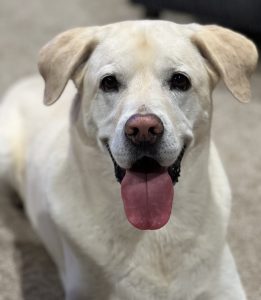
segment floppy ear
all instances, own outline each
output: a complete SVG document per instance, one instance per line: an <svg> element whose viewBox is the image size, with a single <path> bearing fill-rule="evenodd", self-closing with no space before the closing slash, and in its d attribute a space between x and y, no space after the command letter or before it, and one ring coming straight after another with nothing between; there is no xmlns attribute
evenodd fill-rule
<svg viewBox="0 0 261 300"><path fill-rule="evenodd" d="M41 74L45 81L44 102L46 105L50 105L59 99L69 79L74 77L76 71L82 63L86 61L97 43L95 36L97 27L92 27L88 28L77 28L69 30L58 35L40 50L38 67Z"/></svg>
<svg viewBox="0 0 261 300"><path fill-rule="evenodd" d="M203 26L192 36L192 40L203 56L203 57L207 59L217 72L219 76L223 79L227 87L236 99L237 99L241 102L248 102L251 97L250 85L249 80L250 76L254 70L257 63L258 55L257 50L254 44L244 36L233 31L216 25L206 25L208 26Z"/></svg>

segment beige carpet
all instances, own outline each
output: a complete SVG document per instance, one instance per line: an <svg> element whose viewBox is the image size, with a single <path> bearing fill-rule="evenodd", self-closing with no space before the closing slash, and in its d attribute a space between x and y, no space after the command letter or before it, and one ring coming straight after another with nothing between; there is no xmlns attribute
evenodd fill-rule
<svg viewBox="0 0 261 300"><path fill-rule="evenodd" d="M229 240L236 258L242 278L250 300L261 300L261 173L261 68L253 78L253 102L247 105L240 104L234 100L221 84L215 94L215 108L213 132L222 156L232 186L234 198ZM75 26L100 24L129 19L136 19L142 17L142 12L139 8L130 7L125 0L76 0L72 1L56 0L28 1L14 0L1 0L0 7L0 64L1 68L0 85L1 96L8 86L21 77L36 72L37 51L45 42L59 32ZM56 300L63 299L63 294L54 266L44 249L31 229L29 224L22 212L17 209L7 197L1 196L0 203L0 300ZM184 20L185 16L167 14L163 17L178 20Z"/></svg>

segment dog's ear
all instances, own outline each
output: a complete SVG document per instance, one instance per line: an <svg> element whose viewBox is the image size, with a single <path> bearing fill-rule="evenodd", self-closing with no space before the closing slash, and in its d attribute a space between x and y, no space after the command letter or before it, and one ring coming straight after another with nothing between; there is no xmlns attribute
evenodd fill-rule
<svg viewBox="0 0 261 300"><path fill-rule="evenodd" d="M58 35L40 50L38 67L41 74L45 81L44 102L46 105L50 105L59 99L69 79L72 78L77 86L80 82L79 78L80 78L78 70L81 69L81 65L87 60L97 43L96 35L97 27L90 27L88 28L77 28L69 30Z"/></svg>
<svg viewBox="0 0 261 300"><path fill-rule="evenodd" d="M235 98L242 102L248 102L251 97L250 85L249 80L250 76L254 70L257 63L258 55L255 45L248 39L242 35L228 29L214 25L209 25L200 27L192 37L193 43L197 46L203 57L207 59L221 78L223 79L227 87Z"/></svg>

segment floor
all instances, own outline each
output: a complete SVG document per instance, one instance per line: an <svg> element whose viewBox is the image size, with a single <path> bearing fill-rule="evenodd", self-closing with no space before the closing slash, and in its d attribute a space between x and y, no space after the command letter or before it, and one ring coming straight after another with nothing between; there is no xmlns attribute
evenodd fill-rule
<svg viewBox="0 0 261 300"><path fill-rule="evenodd" d="M214 94L214 107L215 105L213 132L230 180L233 192L233 209L229 232L229 240L236 259L249 300L261 299L261 222L261 151L261 88L261 67L252 78L253 100L250 104L245 105L237 103L221 84ZM138 7L132 7L124 0L76 0L72 1L56 0L27 1L15 0L1 0L0 9L0 65L2 70L0 80L0 94L2 95L9 85L21 77L37 72L36 62L38 49L47 41L56 34L66 29L78 26L100 24L129 19L138 19L142 17L142 10ZM40 299L57 300L64 298L54 265L34 233L24 215L7 197L2 196L0 203L0 300L36 300ZM165 13L163 18L185 22L190 21L192 17L181 15L176 15Z"/></svg>

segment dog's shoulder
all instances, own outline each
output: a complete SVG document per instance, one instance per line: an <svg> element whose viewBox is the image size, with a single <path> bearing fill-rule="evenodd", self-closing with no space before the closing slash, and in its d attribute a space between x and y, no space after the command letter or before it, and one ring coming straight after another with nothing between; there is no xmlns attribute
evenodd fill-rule
<svg viewBox="0 0 261 300"><path fill-rule="evenodd" d="M2 150L3 154L0 153L0 159L4 159L8 158L8 163L5 163L4 174L10 174L11 185L17 189L21 190L24 183L22 179L26 165L34 161L46 164L46 159L51 157L50 149L52 148L52 143L59 143L64 144L68 138L69 114L70 108L75 91L73 84L69 84L63 96L63 100L51 107L44 106L43 101L44 82L40 76L32 76L20 80L10 87L1 101L0 106L0 131ZM50 152L47 156L43 153ZM57 148L61 150L62 146Z"/></svg>

